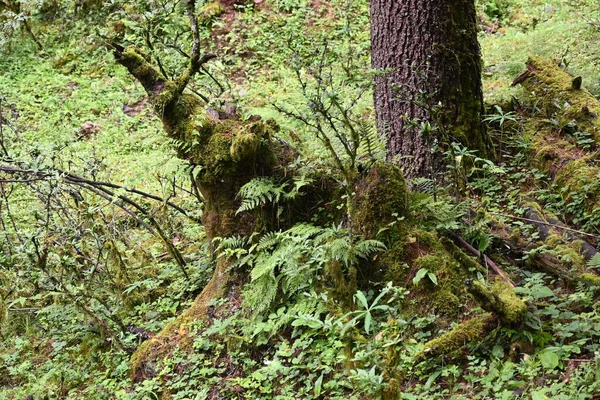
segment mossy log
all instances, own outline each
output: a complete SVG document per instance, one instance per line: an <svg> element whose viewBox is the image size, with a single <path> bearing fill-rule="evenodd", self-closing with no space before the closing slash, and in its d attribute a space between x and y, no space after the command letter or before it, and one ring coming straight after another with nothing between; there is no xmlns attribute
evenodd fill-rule
<svg viewBox="0 0 600 400"><path fill-rule="evenodd" d="M564 116L577 122L579 129L591 134L597 143L600 143L600 101L582 86L582 78L573 76L554 62L540 57L530 57L526 64L527 70L514 80L513 85L520 84L534 94L540 108L546 112L548 116L553 115L558 111L563 112Z"/></svg>
<svg viewBox="0 0 600 400"><path fill-rule="evenodd" d="M531 255L528 259L528 265L560 278L574 287L579 282L592 286L599 286L600 276L588 270L585 263L598 253L596 248L571 231L565 231L566 226L553 216L547 216L537 203L528 203L525 216L537 229L541 240L540 244L550 247L550 252Z"/></svg>
<svg viewBox="0 0 600 400"><path fill-rule="evenodd" d="M465 349L465 345L480 341L498 326L498 319L493 313L486 313L470 319L461 323L449 331L438 337L427 342L424 347L414 358L417 362L432 358L443 356L448 357L456 357L460 355L460 351Z"/></svg>
<svg viewBox="0 0 600 400"><path fill-rule="evenodd" d="M584 240L561 222L555 217L546 215L537 204L530 204L526 209L525 215L536 227L542 240L554 244L561 242L572 250L577 251L580 257L575 257L574 264L577 266L583 266L584 261L588 261L594 257L598 252L596 248Z"/></svg>
<svg viewBox="0 0 600 400"><path fill-rule="evenodd" d="M534 96L537 106L542 112L542 118L532 118L525 122L524 135L531 140L534 153L534 160L540 170L550 176L556 186L561 188L561 195L565 201L571 201L576 197L582 198L584 211L590 213L600 209L600 167L597 152L592 151L600 144L600 101L582 86L582 80L574 77L554 62L537 57L531 57L527 62L527 70L517 78L513 84L520 84ZM589 146L591 151L581 148L573 138L574 134L589 135L595 143Z"/></svg>
<svg viewBox="0 0 600 400"><path fill-rule="evenodd" d="M417 362L422 361L428 358L439 357L458 358L467 344L479 341L485 337L494 329L501 325L516 327L522 324L528 307L515 293L512 286L500 278L495 278L489 286L477 281L465 282L469 292L480 305L482 309L489 312L474 317L459 324L447 332L425 344L423 350L417 354L415 358Z"/></svg>
<svg viewBox="0 0 600 400"><path fill-rule="evenodd" d="M477 281L469 282L467 286L470 294L476 299L484 310L491 312L498 317L504 325L513 326L519 325L523 320L524 316L528 309L527 305L517 296L510 284L500 279L494 279L489 286Z"/></svg>

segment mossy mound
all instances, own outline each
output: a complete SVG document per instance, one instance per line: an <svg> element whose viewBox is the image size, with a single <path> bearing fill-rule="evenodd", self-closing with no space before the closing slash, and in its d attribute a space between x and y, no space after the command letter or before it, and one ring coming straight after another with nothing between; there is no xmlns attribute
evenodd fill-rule
<svg viewBox="0 0 600 400"><path fill-rule="evenodd" d="M536 97L538 107L549 116L559 112L566 118L576 121L579 131L590 133L596 142L600 144L600 121L598 117L600 110L600 102L587 90L582 85L582 78L573 76L559 66L553 61L537 57L530 57L527 62L527 71L517 78L513 84L520 83Z"/></svg>

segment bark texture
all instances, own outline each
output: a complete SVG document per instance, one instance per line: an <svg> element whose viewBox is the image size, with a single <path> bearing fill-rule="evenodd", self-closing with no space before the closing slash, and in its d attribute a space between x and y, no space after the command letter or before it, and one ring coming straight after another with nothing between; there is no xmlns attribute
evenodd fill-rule
<svg viewBox="0 0 600 400"><path fill-rule="evenodd" d="M429 149L435 146L442 148L453 141L478 151L478 156L487 156L489 144L482 121L483 103L481 80L481 60L476 31L476 14L473 0L372 0L370 4L371 20L372 67L383 72L376 80L374 96L378 130L386 136L389 161L399 155L399 162L407 178L429 177L439 169L439 157ZM429 122L435 129L429 133L420 132L419 124L413 127L410 121Z"/></svg>

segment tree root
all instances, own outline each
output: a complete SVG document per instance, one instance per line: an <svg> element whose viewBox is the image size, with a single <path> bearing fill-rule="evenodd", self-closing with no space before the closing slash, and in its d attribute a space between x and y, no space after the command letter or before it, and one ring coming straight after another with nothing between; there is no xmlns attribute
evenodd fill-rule
<svg viewBox="0 0 600 400"><path fill-rule="evenodd" d="M210 323L210 317L217 312L211 304L213 300L220 298L227 298L236 295L240 282L229 269L229 263L225 260L219 260L211 279L194 301L192 305L174 320L166 325L159 334L144 342L136 351L130 359L132 380L136 382L155 377L158 372L158 361L168 357L176 348L185 349L191 345L193 338L191 337L194 332L190 332L190 323L197 322Z"/></svg>

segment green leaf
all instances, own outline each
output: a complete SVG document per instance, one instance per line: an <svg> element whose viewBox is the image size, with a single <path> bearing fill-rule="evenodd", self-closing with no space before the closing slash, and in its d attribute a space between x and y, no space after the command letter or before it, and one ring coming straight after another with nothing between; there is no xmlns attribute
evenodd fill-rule
<svg viewBox="0 0 600 400"><path fill-rule="evenodd" d="M493 356L498 359L502 359L504 356L504 350L502 346L496 345L495 345L492 350L492 356Z"/></svg>
<svg viewBox="0 0 600 400"><path fill-rule="evenodd" d="M554 295L553 291L549 288L546 286L539 286L532 290L531 294L533 298L539 299L549 297L553 297Z"/></svg>
<svg viewBox="0 0 600 400"><path fill-rule="evenodd" d="M322 389L322 385L323 381L324 373L321 373L321 374L317 380L315 382L314 391L314 395L316 396L320 396Z"/></svg>
<svg viewBox="0 0 600 400"><path fill-rule="evenodd" d="M549 398L543 393L544 392L540 390L538 391L533 391L532 394L531 392L532 400L549 400Z"/></svg>
<svg viewBox="0 0 600 400"><path fill-rule="evenodd" d="M547 369L552 370L556 368L559 364L559 357L557 353L552 349L545 349L539 353L539 358L543 366Z"/></svg>
<svg viewBox="0 0 600 400"><path fill-rule="evenodd" d="M361 304L362 305L364 309L368 309L368 303L366 298L363 292L361 291L357 291L355 295L355 296Z"/></svg>
<svg viewBox="0 0 600 400"><path fill-rule="evenodd" d="M437 286L438 284L437 277L434 273L430 272L428 272L427 275L430 280Z"/></svg>
<svg viewBox="0 0 600 400"><path fill-rule="evenodd" d="M420 281L427 275L429 271L425 268L422 268L418 270L414 278L413 279L413 283L416 287Z"/></svg>
<svg viewBox="0 0 600 400"><path fill-rule="evenodd" d="M365 319L364 322L365 326L365 330L367 334L370 333L370 329L372 318L371 314L368 311L365 315Z"/></svg>

